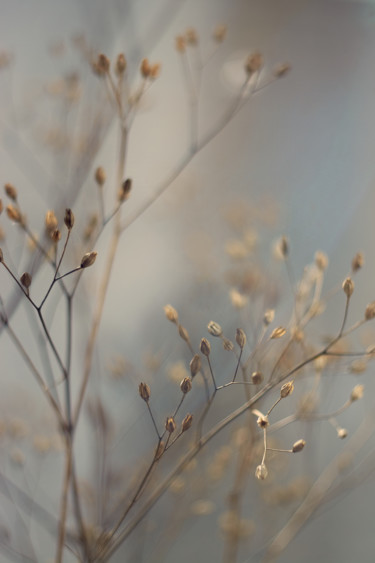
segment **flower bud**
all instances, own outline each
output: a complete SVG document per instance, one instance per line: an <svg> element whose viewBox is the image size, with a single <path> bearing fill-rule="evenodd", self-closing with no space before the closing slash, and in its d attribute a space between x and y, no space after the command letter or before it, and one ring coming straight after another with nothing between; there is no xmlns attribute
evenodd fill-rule
<svg viewBox="0 0 375 563"><path fill-rule="evenodd" d="M95 172L95 180L100 187L103 186L106 180L106 175L105 171L103 167L98 167Z"/></svg>
<svg viewBox="0 0 375 563"><path fill-rule="evenodd" d="M209 341L205 338L202 338L200 345L200 349L203 355L205 355L207 358L210 354L211 348Z"/></svg>
<svg viewBox="0 0 375 563"><path fill-rule="evenodd" d="M248 76L250 76L261 69L264 63L263 58L263 57L260 52L256 52L251 55L248 56L245 63L245 70Z"/></svg>
<svg viewBox="0 0 375 563"><path fill-rule="evenodd" d="M22 221L22 216L20 212L17 208L10 204L6 208L6 210L8 218L16 223L21 223Z"/></svg>
<svg viewBox="0 0 375 563"><path fill-rule="evenodd" d="M174 432L176 428L176 424L174 418L172 417L167 417L166 421L165 426L166 431L170 433L170 434Z"/></svg>
<svg viewBox="0 0 375 563"><path fill-rule="evenodd" d="M286 332L286 329L283 327L276 327L272 332L270 336L270 339L276 339L280 338L284 336Z"/></svg>
<svg viewBox="0 0 375 563"><path fill-rule="evenodd" d="M241 350L243 349L246 343L246 335L243 329L238 328L237 330L236 328L236 341Z"/></svg>
<svg viewBox="0 0 375 563"><path fill-rule="evenodd" d="M255 475L258 480L264 480L266 479L268 475L268 471L265 464L263 463L259 465L258 465L255 472Z"/></svg>
<svg viewBox="0 0 375 563"><path fill-rule="evenodd" d="M294 387L293 381L289 381L282 386L280 392L280 396L282 399L285 398L291 394L293 393Z"/></svg>
<svg viewBox="0 0 375 563"><path fill-rule="evenodd" d="M352 389L350 397L350 401L353 402L359 400L363 397L364 391L364 385L360 384L358 384Z"/></svg>
<svg viewBox="0 0 375 563"><path fill-rule="evenodd" d="M21 284L27 289L29 289L30 285L31 285L32 279L31 275L27 272L26 272L24 273L23 273L20 279Z"/></svg>
<svg viewBox="0 0 375 563"><path fill-rule="evenodd" d="M150 398L150 388L146 383L142 382L139 385L139 394L142 399L146 402L148 402Z"/></svg>
<svg viewBox="0 0 375 563"><path fill-rule="evenodd" d="M220 337L222 334L222 330L221 326L217 323L213 321L210 321L207 327L208 331L212 336L216 337Z"/></svg>
<svg viewBox="0 0 375 563"><path fill-rule="evenodd" d="M177 324L178 320L178 314L175 308L170 305L166 305L165 307L164 305L164 310L166 317L169 321Z"/></svg>
<svg viewBox="0 0 375 563"><path fill-rule="evenodd" d="M71 209L69 208L67 208L65 212L64 221L64 222L66 226L69 231L73 228L74 224L74 215Z"/></svg>
<svg viewBox="0 0 375 563"><path fill-rule="evenodd" d="M17 191L15 187L12 184L8 183L4 185L6 195L12 200L15 201L17 200Z"/></svg>
<svg viewBox="0 0 375 563"><path fill-rule="evenodd" d="M368 320L372 320L374 317L375 319L375 301L370 303L366 306L365 313L365 319Z"/></svg>
<svg viewBox="0 0 375 563"><path fill-rule="evenodd" d="M189 377L185 377L181 382L180 384L180 388L183 394L186 394L191 391L192 387L192 382L190 378Z"/></svg>
<svg viewBox="0 0 375 563"><path fill-rule="evenodd" d="M196 353L190 362L190 368L191 376L194 377L200 371L201 367L201 359L199 355L197 354Z"/></svg>
<svg viewBox="0 0 375 563"><path fill-rule="evenodd" d="M122 184L119 194L119 201L122 202L128 199L129 198L132 187L132 180L128 178Z"/></svg>
<svg viewBox="0 0 375 563"><path fill-rule="evenodd" d="M117 58L116 62L115 71L118 76L122 76L125 71L127 66L127 62L124 54L122 53L120 53Z"/></svg>
<svg viewBox="0 0 375 563"><path fill-rule="evenodd" d="M182 432L184 432L188 430L191 426L192 425L193 417L191 414L187 414L184 419L182 423Z"/></svg>
<svg viewBox="0 0 375 563"><path fill-rule="evenodd" d="M82 258L80 266L81 268L85 268L89 267L93 265L95 261L97 256L97 252L93 251L85 254Z"/></svg>
<svg viewBox="0 0 375 563"><path fill-rule="evenodd" d="M260 384L263 380L263 374L259 371L254 371L251 376L252 382L252 383L256 385Z"/></svg>
<svg viewBox="0 0 375 563"><path fill-rule="evenodd" d="M300 439L293 444L292 451L293 453L297 453L301 451L302 451L306 444L305 440L301 439Z"/></svg>
<svg viewBox="0 0 375 563"><path fill-rule="evenodd" d="M350 298L354 291L354 283L350 277L349 277L345 279L342 285L342 288L348 299L349 298Z"/></svg>

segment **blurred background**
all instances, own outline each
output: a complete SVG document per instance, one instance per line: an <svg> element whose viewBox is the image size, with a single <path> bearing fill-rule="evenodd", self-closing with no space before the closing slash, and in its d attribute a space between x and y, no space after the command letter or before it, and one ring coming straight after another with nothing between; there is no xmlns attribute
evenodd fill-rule
<svg viewBox="0 0 375 563"><path fill-rule="evenodd" d="M190 118L189 97L181 58L175 48L175 37L191 27L197 31L201 56L207 60L200 89L199 124L202 139L212 131L233 102L245 78L244 61L249 54L260 50L265 61L260 84L265 84L278 64L289 63L292 71L255 94L212 141L194 157L160 198L124 232L115 266L101 328L91 389L92 397L103 396L119 429L111 450L131 468L152 442L141 442L150 422L134 399L140 379L151 377L162 424L169 381L165 376L185 351L162 313L164 304L173 303L197 344L212 319L231 329L249 318L235 317L228 293L230 262L227 241L236 235L236 222L245 220L260 239L257 259L266 264L271 260L273 242L281 233L289 236L293 276L298 279L318 248L330 257L327 286L341 282L348 273L353 255L360 250L366 255L366 268L359 278L351 318L353 322L374 297L373 221L375 165L373 150L375 138L374 95L375 3L358 1L266 0L182 0L165 1L33 0L29 2L1 0L0 59L4 67L0 75L0 182L17 185L20 201L36 233L42 234L45 211L53 208L61 219L66 206L72 207L82 233L88 217L98 209L94 170L103 165L113 186L118 148L118 123L105 103L105 91L83 56L83 44L95 53L103 52L113 60L120 51L126 53L130 83L139 80L139 62L145 57L161 64L161 74L142 99L132 128L125 174L133 179L133 191L123 215L131 220L155 190L168 178L189 151ZM3 391L0 403L5 423L3 473L15 475L20 486L52 506L55 460L35 460L24 436L39 436L49 419L39 408L39 392L23 372L22 362L1 339ZM329 508L321 511L288 547L279 561L372 561L375 548L373 533L374 493L372 478ZM159 561L221 560L221 542L192 542L190 533L180 533L166 551L160 549ZM0 223L7 237L1 245L19 272L32 267L40 280L44 270L28 254L16 225L12 226L3 212ZM19 294L1 271L1 296L23 342L32 342L29 314L19 307ZM84 346L96 284L90 278L76 299L83 330L76 330L75 370L80 371L79 348ZM284 270L271 269L269 306L274 304L273 292L284 295L278 305L281 320L291 304L287 283ZM342 445L319 431L321 446L310 454L322 468ZM36 560L52 560L49 541L31 519L22 523L39 543ZM121 370L128 365L133 376L119 388L102 375L119 362ZM339 307L316 323L316 330L326 334L336 331L343 309ZM346 423L353 432L373 403L368 395ZM227 39L213 57L212 31L218 23L228 25ZM219 516L215 513L188 526L191 534L209 530ZM150 546L140 558L136 541L133 553L118 554L118 561L150 560ZM64 338L54 313L60 299L54 296L48 314L55 336ZM81 461L81 472L89 474L96 445L90 438L87 455ZM103 268L109 228L98 243L97 273ZM248 546L244 546L237 561L261 560ZM71 90L62 93L61 77L68 78ZM152 527L138 532L147 535L153 544ZM329 396L327 408L336 406L334 394ZM84 445L87 428L83 426L79 438ZM363 378L370 391L371 370ZM17 432L21 433L20 444L12 446ZM113 190L105 198L110 210ZM81 255L92 248L77 248Z"/></svg>

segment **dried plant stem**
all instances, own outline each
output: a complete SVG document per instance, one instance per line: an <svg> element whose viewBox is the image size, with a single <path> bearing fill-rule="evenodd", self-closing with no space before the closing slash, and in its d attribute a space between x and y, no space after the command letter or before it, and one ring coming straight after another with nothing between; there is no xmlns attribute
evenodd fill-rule
<svg viewBox="0 0 375 563"><path fill-rule="evenodd" d="M68 504L68 495L70 482L72 471L72 442L69 436L66 436L65 468L63 482L60 511L58 537L56 559L56 563L61 563L63 555L66 531L67 508Z"/></svg>

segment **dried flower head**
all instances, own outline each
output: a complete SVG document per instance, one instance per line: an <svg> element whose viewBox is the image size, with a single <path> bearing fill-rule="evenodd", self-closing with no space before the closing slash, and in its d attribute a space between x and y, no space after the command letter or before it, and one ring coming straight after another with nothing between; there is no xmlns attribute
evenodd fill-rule
<svg viewBox="0 0 375 563"><path fill-rule="evenodd" d="M292 451L293 453L297 453L303 450L306 444L305 440L301 439L300 439L293 444Z"/></svg>
<svg viewBox="0 0 375 563"><path fill-rule="evenodd" d="M251 76L256 72L260 71L263 66L264 62L262 54L260 52L256 52L248 56L245 63L245 70L248 76Z"/></svg>
<svg viewBox="0 0 375 563"><path fill-rule="evenodd" d="M12 184L8 183L4 185L4 187L6 195L12 200L15 201L17 200L17 191L15 187Z"/></svg>
<svg viewBox="0 0 375 563"><path fill-rule="evenodd" d="M256 467L255 476L258 480L264 480L266 479L268 475L268 471L266 465L263 463Z"/></svg>
<svg viewBox="0 0 375 563"><path fill-rule="evenodd" d="M272 332L270 336L270 339L278 339L284 336L286 332L286 329L283 327L276 327Z"/></svg>
<svg viewBox="0 0 375 563"><path fill-rule="evenodd" d="M122 184L121 188L119 192L119 201L122 202L128 199L129 198L132 187L132 180L128 178L122 183Z"/></svg>
<svg viewBox="0 0 375 563"><path fill-rule="evenodd" d="M263 322L265 326L267 326L273 322L275 314L275 312L273 309L269 309L265 311L263 318Z"/></svg>
<svg viewBox="0 0 375 563"><path fill-rule="evenodd" d="M31 286L32 280L32 279L31 275L27 272L24 272L20 278L21 285L22 284L27 290Z"/></svg>
<svg viewBox="0 0 375 563"><path fill-rule="evenodd" d="M175 40L175 44L176 50L180 53L184 53L186 49L186 40L184 36L180 35L178 36L177 36Z"/></svg>
<svg viewBox="0 0 375 563"><path fill-rule="evenodd" d="M254 415L258 417L257 420L257 425L261 428L263 429L269 426L269 421L268 416L263 414L263 413L256 409L255 409L251 411Z"/></svg>
<svg viewBox="0 0 375 563"><path fill-rule="evenodd" d="M127 64L126 58L124 54L122 53L120 53L117 57L116 61L115 70L115 71L118 76L122 76L126 70Z"/></svg>
<svg viewBox="0 0 375 563"><path fill-rule="evenodd" d="M104 168L100 166L100 167L97 168L95 172L95 180L98 185L99 186L103 186L106 180L106 174Z"/></svg>
<svg viewBox="0 0 375 563"><path fill-rule="evenodd" d="M317 267L320 271L324 271L327 268L328 264L328 259L327 255L323 252L318 250L315 254L315 263Z"/></svg>
<svg viewBox="0 0 375 563"><path fill-rule="evenodd" d="M282 385L280 392L280 396L282 399L287 397L287 396L291 395L294 389L294 385L293 381L289 381Z"/></svg>
<svg viewBox="0 0 375 563"><path fill-rule="evenodd" d="M184 341L189 342L190 338L189 339L189 334L186 328L184 327L180 324L179 326L178 324L178 329L179 335Z"/></svg>
<svg viewBox="0 0 375 563"><path fill-rule="evenodd" d="M251 376L252 382L253 384L257 385L263 382L263 376L262 372L258 371L254 371Z"/></svg>
<svg viewBox="0 0 375 563"><path fill-rule="evenodd" d="M191 391L192 387L192 382L190 378L189 377L185 377L181 382L180 384L180 388L183 394L186 394Z"/></svg>
<svg viewBox="0 0 375 563"><path fill-rule="evenodd" d="M216 337L220 337L222 334L222 330L221 326L217 323L213 321L210 321L208 324L207 328L209 333L213 336Z"/></svg>
<svg viewBox="0 0 375 563"><path fill-rule="evenodd" d="M227 26L225 25L217 25L214 30L213 33L213 38L216 43L221 43L225 40L227 33Z"/></svg>
<svg viewBox="0 0 375 563"><path fill-rule="evenodd" d="M344 428L340 428L337 430L337 434L340 439L345 439L347 437L348 433L348 431Z"/></svg>
<svg viewBox="0 0 375 563"><path fill-rule="evenodd" d="M350 401L353 402L354 402L361 399L363 397L364 391L364 385L360 384L358 384L352 389L350 397Z"/></svg>
<svg viewBox="0 0 375 563"><path fill-rule="evenodd" d="M349 277L347 277L344 281L342 285L342 288L348 299L349 298L350 298L354 291L354 284L353 280Z"/></svg>
<svg viewBox="0 0 375 563"><path fill-rule="evenodd" d="M149 401L151 392L150 393L150 388L146 383L142 382L139 385L139 394L142 399L146 402L148 402Z"/></svg>
<svg viewBox="0 0 375 563"><path fill-rule="evenodd" d="M164 310L166 317L169 321L174 323L177 324L178 320L178 314L175 308L170 305L166 305L165 307L164 305Z"/></svg>
<svg viewBox="0 0 375 563"><path fill-rule="evenodd" d="M223 336L222 341L224 350L228 351L232 351L234 347L233 342L228 339L224 337Z"/></svg>
<svg viewBox="0 0 375 563"><path fill-rule="evenodd" d="M237 328L236 331L236 342L241 349L243 349L246 344L246 335L243 329Z"/></svg>
<svg viewBox="0 0 375 563"><path fill-rule="evenodd" d="M56 230L58 226L58 222L55 214L54 211L50 210L46 212L45 221L45 226L48 233L51 234Z"/></svg>
<svg viewBox="0 0 375 563"><path fill-rule="evenodd" d="M67 208L65 212L64 221L64 222L66 226L69 231L73 228L74 224L74 215L71 209L69 208Z"/></svg>
<svg viewBox="0 0 375 563"><path fill-rule="evenodd" d="M356 272L363 267L364 263L364 256L362 252L357 252L353 259L351 265L353 274L354 273Z"/></svg>
<svg viewBox="0 0 375 563"><path fill-rule="evenodd" d="M286 259L289 253L289 244L288 240L286 236L282 236L274 243L273 248L273 253L276 259L282 260Z"/></svg>
<svg viewBox="0 0 375 563"><path fill-rule="evenodd" d="M182 423L182 432L184 432L188 430L191 426L193 421L193 417L191 414L187 414L184 419Z"/></svg>
<svg viewBox="0 0 375 563"><path fill-rule="evenodd" d="M210 354L211 348L210 343L206 338L202 338L201 341L200 345L200 349L203 355L205 355L207 358Z"/></svg>
<svg viewBox="0 0 375 563"><path fill-rule="evenodd" d="M6 207L6 211L8 218L16 223L21 223L22 221L22 217L21 213L18 208L15 207L11 204Z"/></svg>
<svg viewBox="0 0 375 563"><path fill-rule="evenodd" d="M199 355L197 354L195 354L190 362L190 368L191 376L194 377L201 369L201 359Z"/></svg>
<svg viewBox="0 0 375 563"><path fill-rule="evenodd" d="M93 251L85 254L82 258L80 266L81 268L85 268L89 267L93 265L95 261L97 256L97 252Z"/></svg>
<svg viewBox="0 0 375 563"><path fill-rule="evenodd" d="M102 53L98 55L97 60L92 63L92 67L94 71L98 76L102 76L107 73L109 72L110 66L110 61L108 57L104 54Z"/></svg>
<svg viewBox="0 0 375 563"><path fill-rule="evenodd" d="M173 417L167 417L166 421L165 426L166 431L170 433L170 434L174 432L176 428L176 423Z"/></svg>
<svg viewBox="0 0 375 563"><path fill-rule="evenodd" d="M370 303L366 306L365 313L365 319L368 320L372 320L375 316L375 301Z"/></svg>
<svg viewBox="0 0 375 563"><path fill-rule="evenodd" d="M153 80L159 77L161 69L161 64L159 63L155 63L150 67L150 71L149 78Z"/></svg>
<svg viewBox="0 0 375 563"><path fill-rule="evenodd" d="M140 70L141 74L143 78L147 79L150 75L151 71L151 67L148 59L146 58L145 58L141 61Z"/></svg>

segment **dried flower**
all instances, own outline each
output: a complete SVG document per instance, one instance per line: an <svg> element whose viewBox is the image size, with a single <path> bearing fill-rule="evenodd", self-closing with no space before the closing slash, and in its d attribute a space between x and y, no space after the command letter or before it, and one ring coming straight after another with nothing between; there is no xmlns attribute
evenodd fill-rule
<svg viewBox="0 0 375 563"><path fill-rule="evenodd" d="M263 414L263 413L256 409L255 409L251 412L256 416L258 416L257 423L258 426L263 429L269 426L269 421L268 416Z"/></svg>
<svg viewBox="0 0 375 563"><path fill-rule="evenodd" d="M9 219L17 223L21 223L22 221L22 217L21 213L17 208L10 204L6 208L7 215Z"/></svg>
<svg viewBox="0 0 375 563"><path fill-rule="evenodd" d="M184 341L189 342L189 334L186 328L181 325L178 325L178 329L179 335Z"/></svg>
<svg viewBox="0 0 375 563"><path fill-rule="evenodd" d="M182 423L182 432L184 432L188 430L191 426L192 425L193 417L191 414L187 414L184 419Z"/></svg>
<svg viewBox="0 0 375 563"><path fill-rule="evenodd" d="M340 428L337 430L337 434L340 439L345 439L347 437L348 433L348 431L344 428Z"/></svg>
<svg viewBox="0 0 375 563"><path fill-rule="evenodd" d="M97 182L98 186L103 186L106 180L106 175L105 171L103 167L98 167L95 172L95 181Z"/></svg>
<svg viewBox="0 0 375 563"><path fill-rule="evenodd" d="M375 316L375 301L370 303L366 306L365 313L365 319L368 320L372 320Z"/></svg>
<svg viewBox="0 0 375 563"><path fill-rule="evenodd" d="M349 298L350 298L354 291L354 284L353 280L349 277L347 277L344 281L342 285L342 288L348 299Z"/></svg>
<svg viewBox="0 0 375 563"><path fill-rule="evenodd" d="M147 78L150 76L151 68L150 64L147 58L145 58L141 61L140 70L142 77L146 79Z"/></svg>
<svg viewBox="0 0 375 563"><path fill-rule="evenodd" d="M285 63L281 64L274 69L273 73L276 78L280 78L286 75L291 69L291 67L289 63Z"/></svg>
<svg viewBox="0 0 375 563"><path fill-rule="evenodd" d="M286 329L283 327L276 327L272 332L270 336L270 339L276 339L280 338L284 336L286 332Z"/></svg>
<svg viewBox="0 0 375 563"><path fill-rule="evenodd" d="M236 342L241 349L243 349L246 344L246 335L243 329L237 328L236 331Z"/></svg>
<svg viewBox="0 0 375 563"><path fill-rule="evenodd" d="M4 185L6 195L12 200L15 201L17 200L17 191L15 187L12 184L8 183Z"/></svg>
<svg viewBox="0 0 375 563"><path fill-rule="evenodd" d="M301 451L302 451L306 444L305 440L301 439L300 439L293 444L292 451L293 453L297 453Z"/></svg>
<svg viewBox="0 0 375 563"><path fill-rule="evenodd" d="M24 272L20 278L20 280L21 284L27 289L29 289L30 285L31 285L32 279L31 275L27 272Z"/></svg>
<svg viewBox="0 0 375 563"><path fill-rule="evenodd" d="M150 388L146 383L142 382L139 385L139 394L142 399L146 402L148 402L150 398Z"/></svg>
<svg viewBox="0 0 375 563"><path fill-rule="evenodd" d="M252 383L256 385L260 384L263 380L263 374L259 371L254 371L251 376L252 382Z"/></svg>
<svg viewBox="0 0 375 563"><path fill-rule="evenodd" d="M89 267L93 265L95 261L97 256L97 252L93 251L85 254L82 258L80 266L81 268L85 268Z"/></svg>
<svg viewBox="0 0 375 563"><path fill-rule="evenodd" d="M363 267L364 263L364 256L362 252L357 252L353 259L351 265L353 274L354 273L356 272Z"/></svg>
<svg viewBox="0 0 375 563"><path fill-rule="evenodd" d="M350 397L350 401L353 402L354 402L361 399L363 397L364 391L364 385L360 384L358 384L352 389Z"/></svg>
<svg viewBox="0 0 375 563"><path fill-rule="evenodd" d="M45 226L48 233L52 234L52 232L56 230L58 225L58 222L55 214L54 211L50 210L46 212L45 221Z"/></svg>
<svg viewBox="0 0 375 563"><path fill-rule="evenodd" d="M209 333L213 336L216 337L220 337L222 334L222 330L221 326L217 323L213 321L210 321L208 324L207 328Z"/></svg>
<svg viewBox="0 0 375 563"><path fill-rule="evenodd" d="M176 428L176 424L174 418L172 417L167 417L166 421L165 426L166 431L170 433L170 434L174 432Z"/></svg>
<svg viewBox="0 0 375 563"><path fill-rule="evenodd" d="M290 395L291 395L294 389L294 385L293 381L290 381L282 385L280 392L280 396L281 398L285 398Z"/></svg>
<svg viewBox="0 0 375 563"><path fill-rule="evenodd" d="M164 305L164 310L166 317L169 321L174 323L177 324L178 320L178 314L175 308L170 305L166 305L165 307Z"/></svg>
<svg viewBox="0 0 375 563"><path fill-rule="evenodd" d="M189 377L185 377L181 382L180 384L180 388L183 394L186 394L191 391L192 387L192 382L190 378Z"/></svg>
<svg viewBox="0 0 375 563"><path fill-rule="evenodd" d="M207 358L210 354L211 348L210 343L206 338L202 338L200 345L200 349L203 355L205 355Z"/></svg>
<svg viewBox="0 0 375 563"><path fill-rule="evenodd" d="M190 362L190 368L191 376L194 377L200 371L201 367L201 359L199 355L197 354L195 354Z"/></svg>
<svg viewBox="0 0 375 563"><path fill-rule="evenodd" d="M127 62L124 54L122 53L120 53L117 57L116 61L115 70L115 71L118 76L122 76L126 70L127 64Z"/></svg>
<svg viewBox="0 0 375 563"><path fill-rule="evenodd" d="M263 463L256 467L255 476L258 480L264 480L266 479L268 475L268 471L266 465Z"/></svg>
<svg viewBox="0 0 375 563"><path fill-rule="evenodd" d="M327 255L323 252L318 250L315 254L315 263L317 267L320 271L324 271L327 268L328 264L328 259Z"/></svg>
<svg viewBox="0 0 375 563"><path fill-rule="evenodd" d="M69 231L73 228L74 224L74 215L71 209L69 208L67 208L65 212L64 221L64 222L66 226Z"/></svg>
<svg viewBox="0 0 375 563"><path fill-rule="evenodd" d="M132 180L128 178L122 184L121 188L119 192L119 201L122 202L128 199L129 198L132 187Z"/></svg>
<svg viewBox="0 0 375 563"><path fill-rule="evenodd" d="M269 309L265 311L263 318L263 322L265 326L267 326L273 322L275 314L275 312L273 309Z"/></svg>
<svg viewBox="0 0 375 563"><path fill-rule="evenodd" d="M102 76L107 73L109 72L110 66L110 61L108 57L105 54L101 53L100 55L99 53L97 60L93 62L92 67L94 71L98 76Z"/></svg>
<svg viewBox="0 0 375 563"><path fill-rule="evenodd" d="M251 76L256 72L260 71L264 63L262 54L260 52L256 52L251 55L248 56L245 63L245 70L248 76Z"/></svg>
<svg viewBox="0 0 375 563"><path fill-rule="evenodd" d="M232 351L234 347L233 343L228 339L224 337L223 336L222 343L223 341L223 346L224 350L228 351Z"/></svg>

